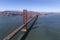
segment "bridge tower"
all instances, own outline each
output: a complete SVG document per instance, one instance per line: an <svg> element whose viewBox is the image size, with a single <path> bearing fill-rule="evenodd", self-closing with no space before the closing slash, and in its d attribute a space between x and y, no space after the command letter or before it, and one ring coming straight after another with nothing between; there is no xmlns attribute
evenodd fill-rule
<svg viewBox="0 0 60 40"><path fill-rule="evenodd" d="M23 28L22 31L25 31L26 33L27 29L27 24L26 25L27 22L27 10L23 10L22 15L23 13L23 24L26 24Z"/></svg>

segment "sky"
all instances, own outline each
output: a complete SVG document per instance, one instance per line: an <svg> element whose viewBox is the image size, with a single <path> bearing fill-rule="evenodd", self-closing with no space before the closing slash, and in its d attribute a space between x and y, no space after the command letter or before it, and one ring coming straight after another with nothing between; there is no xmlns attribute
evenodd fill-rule
<svg viewBox="0 0 60 40"><path fill-rule="evenodd" d="M16 10L20 11L24 9L26 9L30 11L34 11L43 12L60 12L60 0L0 0L0 11L9 10Z"/></svg>

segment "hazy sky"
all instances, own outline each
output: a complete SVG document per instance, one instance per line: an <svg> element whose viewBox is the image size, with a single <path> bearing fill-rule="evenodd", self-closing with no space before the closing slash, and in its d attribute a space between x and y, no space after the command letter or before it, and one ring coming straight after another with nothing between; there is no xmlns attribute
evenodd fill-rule
<svg viewBox="0 0 60 40"><path fill-rule="evenodd" d="M3 10L21 10L25 9L33 11L37 11L42 12L40 11L46 12L44 11L49 12L60 12L60 0L0 0L0 11Z"/></svg>

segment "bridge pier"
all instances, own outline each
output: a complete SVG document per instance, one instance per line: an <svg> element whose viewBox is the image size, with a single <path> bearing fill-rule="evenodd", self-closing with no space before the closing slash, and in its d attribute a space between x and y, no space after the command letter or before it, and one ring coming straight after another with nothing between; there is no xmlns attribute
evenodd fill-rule
<svg viewBox="0 0 60 40"><path fill-rule="evenodd" d="M23 10L22 15L23 13L23 24L26 24L22 29L22 31L26 32L27 30L27 24L26 25L27 22L27 10Z"/></svg>

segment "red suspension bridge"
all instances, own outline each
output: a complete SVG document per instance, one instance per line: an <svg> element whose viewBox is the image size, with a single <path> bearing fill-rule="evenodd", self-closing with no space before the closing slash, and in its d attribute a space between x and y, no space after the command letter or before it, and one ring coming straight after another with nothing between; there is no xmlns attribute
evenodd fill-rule
<svg viewBox="0 0 60 40"><path fill-rule="evenodd" d="M23 10L22 15L23 13L23 24L11 33L4 38L2 39L5 40L12 40L10 39L14 37L14 34L15 36L17 32L22 31L27 32L27 24L29 23L34 19L38 18L38 15L36 14L32 15L30 19L28 21L27 18L28 14L27 16L28 12L27 10Z"/></svg>

